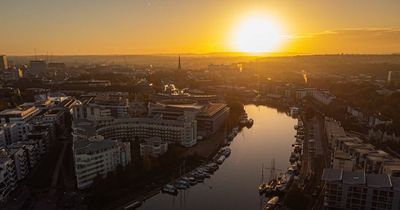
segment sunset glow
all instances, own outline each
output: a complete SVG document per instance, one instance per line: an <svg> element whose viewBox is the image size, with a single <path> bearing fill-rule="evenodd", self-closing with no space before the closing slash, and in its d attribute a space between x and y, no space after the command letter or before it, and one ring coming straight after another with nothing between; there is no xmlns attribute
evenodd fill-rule
<svg viewBox="0 0 400 210"><path fill-rule="evenodd" d="M260 16L252 16L244 19L235 29L233 37L233 44L234 50L242 52L253 53L259 53L272 52L278 49L282 41L282 35L279 26L275 23L266 17Z"/></svg>
<svg viewBox="0 0 400 210"><path fill-rule="evenodd" d="M357 1L323 1L313 0L309 2L285 0L277 1L254 0L242 1L170 1L150 0L144 1L132 0L110 1L106 0L64 1L40 0L36 1L23 0L19 1L2 1L0 8L0 21L3 28L0 44L0 54L19 55L47 54L60 55L76 55L141 54L198 54L219 53L232 54L239 52L249 55L256 54L270 55L323 54L351 53L362 54L398 53L400 48L399 1L391 0L385 2L369 0L362 4Z"/></svg>

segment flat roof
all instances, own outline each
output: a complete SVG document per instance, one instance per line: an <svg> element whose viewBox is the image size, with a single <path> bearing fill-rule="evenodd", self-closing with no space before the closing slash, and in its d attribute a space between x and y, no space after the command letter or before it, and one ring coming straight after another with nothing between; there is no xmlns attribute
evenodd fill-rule
<svg viewBox="0 0 400 210"><path fill-rule="evenodd" d="M368 174L367 177L367 185L368 187L379 188L388 188L392 187L392 184L390 179L388 175L386 174Z"/></svg>
<svg viewBox="0 0 400 210"><path fill-rule="evenodd" d="M73 148L74 152L78 154L82 154L99 151L111 148L117 145L118 144L114 141L107 139L100 141L78 140L76 140L73 144Z"/></svg>
<svg viewBox="0 0 400 210"><path fill-rule="evenodd" d="M358 147L354 148L354 150L355 151L362 154L367 154L371 152L371 149L369 148L361 147Z"/></svg>
<svg viewBox="0 0 400 210"><path fill-rule="evenodd" d="M391 177L391 182L394 190L399 191L400 191L400 177Z"/></svg>
<svg viewBox="0 0 400 210"><path fill-rule="evenodd" d="M344 171L343 174L343 180L342 178L343 183L350 184L364 184L366 183L366 179L365 172L363 171Z"/></svg>
<svg viewBox="0 0 400 210"><path fill-rule="evenodd" d="M338 181L342 180L343 170L341 169L326 168L323 170L322 179L322 180L327 181Z"/></svg>
<svg viewBox="0 0 400 210"><path fill-rule="evenodd" d="M334 154L334 158L343 159L350 159L351 161L351 156L348 154L340 150L335 150Z"/></svg>

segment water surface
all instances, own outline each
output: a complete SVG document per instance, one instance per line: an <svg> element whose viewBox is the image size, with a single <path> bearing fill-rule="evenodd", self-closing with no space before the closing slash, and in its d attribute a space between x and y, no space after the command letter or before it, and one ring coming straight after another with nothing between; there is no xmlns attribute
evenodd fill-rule
<svg viewBox="0 0 400 210"><path fill-rule="evenodd" d="M261 181L261 168L264 163L265 178L268 179L270 170L271 160L275 158L275 168L286 170L289 164L289 158L294 140L295 131L293 126L298 122L284 113L278 113L276 109L264 106L246 105L245 108L247 113L250 118L254 119L254 125L250 129L244 128L235 138L230 146L232 153L212 176L203 183L198 184L185 191L181 191L176 197L166 194L159 194L147 200L140 209L146 210L243 210L262 209L262 203L265 202L263 197L258 195L258 186Z"/></svg>

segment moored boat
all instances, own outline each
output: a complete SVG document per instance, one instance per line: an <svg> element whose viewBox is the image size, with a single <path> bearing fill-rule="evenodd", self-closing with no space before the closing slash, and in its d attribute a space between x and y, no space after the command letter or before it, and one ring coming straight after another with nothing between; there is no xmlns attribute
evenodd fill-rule
<svg viewBox="0 0 400 210"><path fill-rule="evenodd" d="M222 155L217 159L216 163L221 164L223 163L226 158L224 155Z"/></svg>
<svg viewBox="0 0 400 210"><path fill-rule="evenodd" d="M259 188L259 193L262 194L265 192L268 185L267 183L262 183L261 185L260 183L258 190Z"/></svg>
<svg viewBox="0 0 400 210"><path fill-rule="evenodd" d="M162 192L167 193L174 195L178 194L178 190L172 185L170 184L165 185L162 189Z"/></svg>
<svg viewBox="0 0 400 210"><path fill-rule="evenodd" d="M279 198L278 196L275 196L273 197L268 201L264 207L264 210L270 210L274 209L278 206Z"/></svg>

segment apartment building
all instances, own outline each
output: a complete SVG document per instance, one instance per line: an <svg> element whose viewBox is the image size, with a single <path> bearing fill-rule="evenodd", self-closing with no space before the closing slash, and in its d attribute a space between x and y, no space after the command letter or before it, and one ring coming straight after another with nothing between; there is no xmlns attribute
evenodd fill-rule
<svg viewBox="0 0 400 210"><path fill-rule="evenodd" d="M99 106L95 104L85 103L78 103L77 105L73 107L73 119L75 120L79 120L83 119L90 120L96 123L96 125L100 126L109 124L112 121L113 117L111 113L111 110L105 107Z"/></svg>
<svg viewBox="0 0 400 210"><path fill-rule="evenodd" d="M15 166L16 176L18 181L24 179L29 173L29 166L28 155L26 151L22 148L8 148L7 150L10 157L14 162Z"/></svg>
<svg viewBox="0 0 400 210"><path fill-rule="evenodd" d="M17 130L17 134L14 140L12 141L21 141L26 139L26 135L30 132L31 128L31 126L30 122L35 116L35 115L39 113L39 109L34 106L30 106L26 105L28 106L23 106L13 109L7 109L0 112L0 124L15 124Z"/></svg>
<svg viewBox="0 0 400 210"><path fill-rule="evenodd" d="M8 152L4 149L0 149L0 202L6 202L11 191L15 189L17 180L17 176L16 174L14 161L9 157Z"/></svg>
<svg viewBox="0 0 400 210"><path fill-rule="evenodd" d="M400 159L394 157L384 151L378 149L374 146L364 142L360 138L356 137L347 136L340 124L332 119L326 118L325 121L325 133L332 151L333 151L331 159L333 168L349 170L363 170L367 173L371 173L380 174L384 173L391 174L400 174Z"/></svg>
<svg viewBox="0 0 400 210"><path fill-rule="evenodd" d="M166 153L168 149L168 143L161 141L163 140L159 137L151 137L144 140L144 141L140 143L140 155L142 156L146 156L146 155L154 157L158 157Z"/></svg>
<svg viewBox="0 0 400 210"><path fill-rule="evenodd" d="M179 117L177 120L164 120L161 116L157 116L150 118L130 118L114 119L109 125L100 127L96 130L97 134L104 136L106 138L117 140L125 140L130 141L140 139L144 139L156 136L161 138L164 141L168 143L174 143L179 144L185 147L189 147L194 146L197 142L197 123L193 115Z"/></svg>
<svg viewBox="0 0 400 210"><path fill-rule="evenodd" d="M335 150L332 156L332 160L331 164L332 168L337 169L341 169L351 171L355 168L355 160L348 154L340 150Z"/></svg>
<svg viewBox="0 0 400 210"><path fill-rule="evenodd" d="M110 172L115 171L118 166L124 167L131 162L130 151L130 142L123 142L106 139L102 136L98 135L88 137L88 139L78 139L73 142L73 149L75 173L77 181L77 186L80 190L88 187L93 184L93 180L98 176L104 177Z"/></svg>
<svg viewBox="0 0 400 210"><path fill-rule="evenodd" d="M368 174L363 171L347 171L340 169L332 169L324 169L322 179L325 183L324 200L324 205L325 209L345 209L380 210L395 210L400 208L400 177L392 177L386 174Z"/></svg>
<svg viewBox="0 0 400 210"><path fill-rule="evenodd" d="M26 152L27 156L27 160L28 164L30 170L34 168L40 160L39 145L35 143L25 142L17 142L7 146L8 149L13 150L22 149Z"/></svg>
<svg viewBox="0 0 400 210"><path fill-rule="evenodd" d="M4 130L0 128L0 147L5 147L7 143L6 141L6 137L5 132Z"/></svg>
<svg viewBox="0 0 400 210"><path fill-rule="evenodd" d="M329 147L332 148L334 147L334 140L337 138L341 137L345 137L347 136L343 128L338 121L335 120L331 118L325 117L324 122L324 129L326 137L328 141Z"/></svg>
<svg viewBox="0 0 400 210"><path fill-rule="evenodd" d="M188 112L190 112L194 115L197 122L197 132L202 136L207 136L214 133L222 126L229 115L229 108L226 104L222 103L214 103L202 102L204 103L186 104L172 104L150 103L148 107L149 112L149 116L161 115L165 119L169 119L174 120Z"/></svg>
<svg viewBox="0 0 400 210"><path fill-rule="evenodd" d="M326 90L318 90L313 92L313 98L320 103L324 105L328 105L332 103L332 102L337 98L328 91Z"/></svg>

